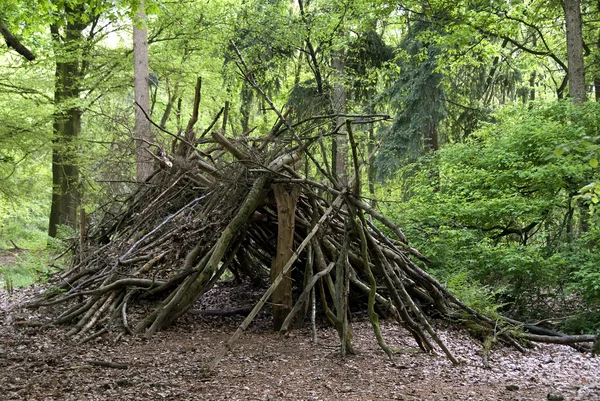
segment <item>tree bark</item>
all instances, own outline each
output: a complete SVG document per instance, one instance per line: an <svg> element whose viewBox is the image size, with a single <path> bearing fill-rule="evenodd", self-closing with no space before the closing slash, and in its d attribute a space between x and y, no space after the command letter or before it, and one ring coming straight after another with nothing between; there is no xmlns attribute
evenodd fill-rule
<svg viewBox="0 0 600 401"><path fill-rule="evenodd" d="M582 21L580 5L580 0L565 0L564 7L565 13L566 33L568 64L569 89L570 95L576 103L581 103L586 101L585 77L583 48L582 25Z"/></svg>
<svg viewBox="0 0 600 401"><path fill-rule="evenodd" d="M254 95L253 88L248 83L244 82L242 85L240 96L241 98L241 103L239 111L241 116L240 119L242 130L242 132L248 132L250 128L250 121L252 110L252 106Z"/></svg>
<svg viewBox="0 0 600 401"><path fill-rule="evenodd" d="M150 148L149 144L153 142L153 135L148 117L150 108L149 93L149 67L148 44L146 22L147 19L144 10L144 5L142 1L134 23L133 32L134 62L134 81L135 113L135 133L136 155L136 174L138 182L143 182L153 173L154 167L153 157L149 154Z"/></svg>
<svg viewBox="0 0 600 401"><path fill-rule="evenodd" d="M76 229L78 225L78 215L77 211L80 203L79 180L78 141L81 130L81 119L82 111L78 104L81 90L81 79L85 73L85 56L79 51L83 46L83 31L88 25L81 21L82 10L76 10L65 7L64 13L69 17L62 35L58 25L50 25L56 59L54 106L55 106L53 127L54 137L52 143L52 200L48 233L50 237L56 237L58 226L63 225ZM66 57L67 53L71 56Z"/></svg>
<svg viewBox="0 0 600 401"><path fill-rule="evenodd" d="M334 164L334 173L341 186L347 185L348 179L347 165L346 161L348 156L348 149L344 126L343 126L333 138L332 149L332 160ZM332 62L332 65L335 70L336 80L334 84L333 93L332 108L335 113L341 114L345 113L347 98L346 90L342 82L344 74L345 67L343 59L344 55L343 49L335 52ZM336 125L344 125L344 117L338 117Z"/></svg>
<svg viewBox="0 0 600 401"><path fill-rule="evenodd" d="M273 189L277 205L278 221L277 251L276 256L273 260L270 273L271 283L280 275L284 267L293 255L294 236L295 228L295 215L296 207L299 195L299 191L297 187L289 189L283 184L274 184ZM275 331L279 331L286 318L292 309L293 305L292 294L292 283L291 274L287 273L275 290L271 298L273 305L273 325Z"/></svg>
<svg viewBox="0 0 600 401"><path fill-rule="evenodd" d="M53 128L55 137L52 143L53 147L52 164L53 190L48 235L56 238L58 225L64 225L75 229L77 225L77 210L80 203L79 180L79 168L77 158L77 142L81 129L81 111L77 109L69 109L65 113L55 112ZM61 67L57 67L56 81L68 81L68 77L73 63L62 63ZM55 93L55 100L57 104L68 99L68 96L62 99L61 94Z"/></svg>
<svg viewBox="0 0 600 401"><path fill-rule="evenodd" d="M436 152L439 148L439 134L438 132L440 121L439 111L432 111L429 116L425 117L425 121L423 129L423 145L426 152ZM439 92L438 87L441 83L441 79L437 73L432 73L438 76L430 78L436 81L434 85L428 85L423 96L429 98L425 103L433 106L438 102Z"/></svg>

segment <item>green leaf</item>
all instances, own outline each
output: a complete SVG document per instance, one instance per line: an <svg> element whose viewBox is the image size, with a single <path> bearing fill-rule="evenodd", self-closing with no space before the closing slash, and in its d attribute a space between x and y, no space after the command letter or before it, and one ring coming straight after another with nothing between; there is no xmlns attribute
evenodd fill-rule
<svg viewBox="0 0 600 401"><path fill-rule="evenodd" d="M599 163L598 164L598 160L595 158L589 161L590 166L594 168L597 168Z"/></svg>

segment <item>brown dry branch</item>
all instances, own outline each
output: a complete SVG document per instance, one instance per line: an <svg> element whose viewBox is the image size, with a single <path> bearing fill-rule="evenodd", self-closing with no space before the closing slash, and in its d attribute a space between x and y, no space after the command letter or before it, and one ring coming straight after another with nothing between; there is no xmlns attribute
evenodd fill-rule
<svg viewBox="0 0 600 401"><path fill-rule="evenodd" d="M316 311L319 302L325 315L339 332L342 352L353 352L349 304L363 294L368 294L366 309L379 345L391 357L393 353L380 332L377 304L411 333L420 349L427 352L442 351L454 364L458 361L430 323L432 314L459 324L468 321L523 351L522 341L537 341L564 344L593 343L595 336L542 336L524 332L519 322L490 318L462 303L427 272L428 258L410 246L401 228L363 201L360 192L362 175L373 154L362 155L351 126L354 121L364 121L370 116L349 116L345 126L352 152L348 187L341 187L328 172L333 170L319 153L325 149L323 134L315 135L309 125L320 119L307 119L300 125L291 123L292 110L280 113L263 91L259 91L277 114L277 120L272 129L264 133L262 141L250 142L245 135L225 136L221 130L212 130L210 141L196 141L192 130L196 117L192 117L184 139L177 138L176 154L171 167L164 164L124 203L118 204L88 232L85 256L70 269L57 275L54 287L29 305L62 308L54 323L72 325L69 334L82 343L110 332L139 334L148 337L166 328L189 309L228 269L237 279L271 283L268 290L209 366L213 369L269 299L273 301L277 329L289 330L293 319L302 321L309 310ZM142 300L155 306L143 316L126 313ZM240 70L258 90L242 62ZM196 104L200 101L197 85Z"/></svg>

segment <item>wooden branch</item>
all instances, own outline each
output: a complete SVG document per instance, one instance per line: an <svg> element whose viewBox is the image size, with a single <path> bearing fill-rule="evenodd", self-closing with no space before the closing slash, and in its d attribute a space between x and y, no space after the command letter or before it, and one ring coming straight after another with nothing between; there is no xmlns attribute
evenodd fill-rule
<svg viewBox="0 0 600 401"><path fill-rule="evenodd" d="M241 149L236 146L226 138L218 131L213 131L211 134L214 140L218 142L222 146L237 159L240 161L248 161L252 160L251 156L245 151Z"/></svg>
<svg viewBox="0 0 600 401"><path fill-rule="evenodd" d="M201 98L202 77L198 77L195 88L194 97L193 110L192 115L187 125L185 130L186 140L190 143L194 143L195 139L192 135L194 125L195 125L198 119L199 110L199 106Z"/></svg>
<svg viewBox="0 0 600 401"><path fill-rule="evenodd" d="M131 291L128 291L123 300L121 307L121 315L122 323L124 328L130 335L134 334L128 324L127 313L126 314L127 305L129 298L133 295L133 291L129 290Z"/></svg>
<svg viewBox="0 0 600 401"><path fill-rule="evenodd" d="M246 315L252 311L253 307L245 307L231 310L191 310L187 313L194 315L211 316L215 316L228 317L240 315Z"/></svg>
<svg viewBox="0 0 600 401"><path fill-rule="evenodd" d="M567 345L571 345L576 343L589 342L593 343L597 340L598 336L594 335L574 335L554 336L540 335L527 333L523 333L517 336L531 341L545 343L562 344Z"/></svg>
<svg viewBox="0 0 600 401"><path fill-rule="evenodd" d="M174 138L185 143L192 148L194 148L194 144L193 143L189 143L186 139L165 129L155 122L152 119L148 113L142 108L140 104L136 101L135 103L136 105L142 112L146 118L151 124L162 132L163 132Z"/></svg>
<svg viewBox="0 0 600 401"><path fill-rule="evenodd" d="M373 273L370 267L368 251L368 245L366 237L368 231L363 211L355 207L349 206L350 220L353 226L353 230L357 233L360 241L360 246L362 265L367 277L369 283L368 300L368 315L379 346L391 360L393 354L392 350L385 341L381 332L379 324L379 317L374 309L377 292L377 284ZM351 147L352 157L355 173L355 180L353 192L355 197L359 198L361 194L360 175L360 166L358 160L358 151L350 120L346 120L346 127ZM357 223L357 218L360 223Z"/></svg>
<svg viewBox="0 0 600 401"><path fill-rule="evenodd" d="M96 302L101 296L95 296L91 298L86 302L82 305L77 304L73 308L69 309L62 314L54 320L53 324L62 324L67 323L83 313L87 312Z"/></svg>
<svg viewBox="0 0 600 401"><path fill-rule="evenodd" d="M263 143L260 148L259 148L261 152L265 150L270 142L279 135L281 126L284 124L285 120L281 120L283 119L279 117L276 123L267 136L266 140ZM292 110L292 108L288 108L284 114L281 116L285 119L287 119Z"/></svg>
<svg viewBox="0 0 600 401"><path fill-rule="evenodd" d="M107 285L92 290L80 291L70 294L49 302L42 303L38 306L49 306L58 304L83 295L102 295L123 287L130 286L142 287L149 289L165 284L163 282L149 279L131 278L127 278L119 280Z"/></svg>
<svg viewBox="0 0 600 401"><path fill-rule="evenodd" d="M102 329L91 335L81 340L77 343L77 345L81 345L90 341L94 339L99 337L108 332L108 329L106 328L102 328Z"/></svg>
<svg viewBox="0 0 600 401"><path fill-rule="evenodd" d="M145 235L133 245L129 249L119 260L124 260L130 254L141 244L162 227L185 210L189 208L201 200L205 198L210 195L210 191L209 193L203 195L193 200L180 209L175 213L169 216L162 222L150 232Z"/></svg>
<svg viewBox="0 0 600 401"><path fill-rule="evenodd" d="M267 168L275 172L279 171L285 166L294 166L298 161L302 160L302 151L298 151L291 153L287 153L278 157L270 163Z"/></svg>
<svg viewBox="0 0 600 401"><path fill-rule="evenodd" d="M10 31L6 26L2 20L0 20L0 32L3 36L8 47L12 47L20 54L29 61L35 60L35 55L16 38Z"/></svg>
<svg viewBox="0 0 600 401"><path fill-rule="evenodd" d="M210 125L205 129L199 137L200 138L204 138L208 132L212 129L219 119L221 115L224 111L224 108L221 108L214 118Z"/></svg>
<svg viewBox="0 0 600 401"><path fill-rule="evenodd" d="M310 282L306 285L302 293L298 299L294 307L290 312L284 321L279 332L286 333L290 324L292 320L300 310L304 302L312 290L314 286L318 281L321 278L330 272L335 265L332 261L325 270L320 271L314 275Z"/></svg>

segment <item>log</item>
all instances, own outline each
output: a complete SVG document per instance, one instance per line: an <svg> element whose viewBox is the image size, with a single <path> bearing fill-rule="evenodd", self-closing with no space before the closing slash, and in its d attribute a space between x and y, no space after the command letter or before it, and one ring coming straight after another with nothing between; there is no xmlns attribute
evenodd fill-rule
<svg viewBox="0 0 600 401"><path fill-rule="evenodd" d="M593 343L597 339L597 335L569 335L555 336L541 335L526 333L521 333L520 337L531 341L545 343L560 344L569 345L579 343L589 342Z"/></svg>
<svg viewBox="0 0 600 401"><path fill-rule="evenodd" d="M271 282L275 280L278 275L282 273L283 268L291 257L293 253L296 206L300 193L299 188L295 186L288 188L282 184L274 184L272 187L276 200L278 221L277 248L276 255L273 261L270 272ZM283 278L281 283L275 290L272 296L273 310L273 327L275 331L279 331L291 310L293 305L292 294L292 280L291 275L287 274Z"/></svg>

